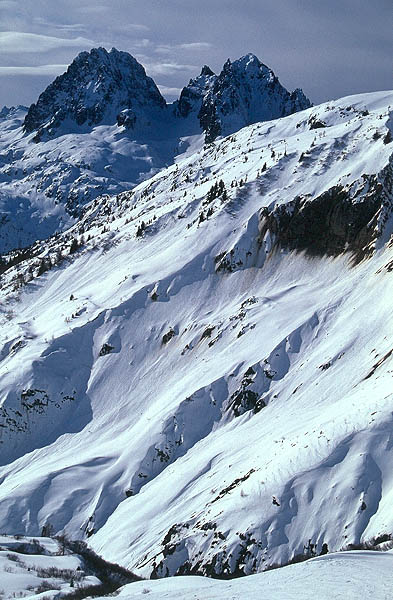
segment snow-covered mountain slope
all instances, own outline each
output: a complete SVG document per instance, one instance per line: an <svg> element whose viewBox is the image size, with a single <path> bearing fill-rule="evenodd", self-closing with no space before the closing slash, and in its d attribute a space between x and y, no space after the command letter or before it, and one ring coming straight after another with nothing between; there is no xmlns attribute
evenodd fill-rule
<svg viewBox="0 0 393 600"><path fill-rule="evenodd" d="M377 545L393 534L392 501L392 330L391 297L393 293L391 91L344 98L279 120L254 125L187 156L129 192L96 200L86 207L83 218L67 232L30 248L27 256L13 255L2 280L1 351L1 410L0 529L37 535L45 524L74 537L87 537L94 550L144 576L183 574L250 574L304 552L309 555L374 538Z"/></svg>
<svg viewBox="0 0 393 600"><path fill-rule="evenodd" d="M321 600L346 600L360 598L375 598L379 600L390 600L393 583L392 569L393 565L393 557L392 553L360 552L346 552L316 558L304 563L290 566L268 572L226 582L197 577L179 577L155 581L133 583L123 588L119 595L119 600L133 600L143 598L149 593L148 600L241 600L247 599L270 600L313 600L317 598Z"/></svg>
<svg viewBox="0 0 393 600"><path fill-rule="evenodd" d="M219 76L214 75L207 67L203 67L201 75L184 88L178 102L167 105L152 79L147 76L142 66L129 53L99 48L78 55L64 74L56 78L29 108L5 109L0 112L0 253L29 245L37 239L44 239L55 232L67 229L80 215L81 209L91 200L105 193L114 194L131 188L173 162L175 157L190 148L203 146L205 136L210 142L219 135L236 131L245 125L286 115L309 107L309 101L297 91L290 94L279 83L275 75L252 54L232 63L228 62Z"/></svg>

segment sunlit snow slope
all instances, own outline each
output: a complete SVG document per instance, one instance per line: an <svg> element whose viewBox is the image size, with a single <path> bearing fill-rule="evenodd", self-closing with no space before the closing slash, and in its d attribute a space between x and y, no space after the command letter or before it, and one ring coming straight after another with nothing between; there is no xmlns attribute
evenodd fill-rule
<svg viewBox="0 0 393 600"><path fill-rule="evenodd" d="M36 535L48 524L72 537L86 537L97 552L143 575L252 573L306 551L337 550L342 546L393 534L392 339L393 248L392 239L391 91L345 98L274 121L253 125L185 157L128 193L95 200L72 230L31 248L29 258L5 272L2 279L1 370L0 530Z"/></svg>
<svg viewBox="0 0 393 600"><path fill-rule="evenodd" d="M315 598L322 600L355 600L360 597L382 600L390 600L393 583L392 567L393 557L391 553L359 552L346 552L316 558L302 564L289 566L282 569L225 582L198 577L179 577L154 581L133 583L123 588L119 596L119 600L134 600L147 597L144 595L149 593L149 600L244 600L245 598L263 600L311 600Z"/></svg>

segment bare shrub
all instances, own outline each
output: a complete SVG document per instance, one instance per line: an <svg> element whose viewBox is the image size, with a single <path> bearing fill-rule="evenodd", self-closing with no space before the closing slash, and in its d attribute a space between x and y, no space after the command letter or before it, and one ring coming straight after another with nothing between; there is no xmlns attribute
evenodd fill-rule
<svg viewBox="0 0 393 600"><path fill-rule="evenodd" d="M23 564L19 556L16 554L7 553L6 557L7 557L8 560L22 564Z"/></svg>
<svg viewBox="0 0 393 600"><path fill-rule="evenodd" d="M60 590L61 586L52 583L47 580L43 580L40 584L35 590L35 593L38 594L47 591Z"/></svg>
<svg viewBox="0 0 393 600"><path fill-rule="evenodd" d="M83 576L83 571L75 571L71 569L60 569L56 567L49 567L45 568L37 566L33 566L32 569L36 572L38 577L43 578L50 578L61 579L65 581L80 581Z"/></svg>

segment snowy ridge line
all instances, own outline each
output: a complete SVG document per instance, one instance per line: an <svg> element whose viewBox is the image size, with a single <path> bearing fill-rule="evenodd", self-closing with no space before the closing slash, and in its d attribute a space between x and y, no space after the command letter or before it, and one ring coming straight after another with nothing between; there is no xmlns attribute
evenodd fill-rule
<svg viewBox="0 0 393 600"><path fill-rule="evenodd" d="M332 597L345 597L356 596L360 589L371 597L389 598L392 581L390 569L392 560L391 553L359 552L348 552L331 554L315 558L303 563L291 565L282 569L277 569L264 573L227 581L219 581L196 576L180 577L133 584L124 588L121 593L125 600L133 600L148 592L153 600L170 600L177 598L184 600L192 600L196 595L213 600L222 600L227 597L236 600L258 597L274 600L295 600L300 597L310 600L316 596L322 600L328 600Z"/></svg>

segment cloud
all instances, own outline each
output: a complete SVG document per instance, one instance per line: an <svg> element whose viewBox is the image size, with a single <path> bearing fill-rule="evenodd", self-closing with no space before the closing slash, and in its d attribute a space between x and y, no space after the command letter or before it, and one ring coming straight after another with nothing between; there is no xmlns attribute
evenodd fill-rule
<svg viewBox="0 0 393 600"><path fill-rule="evenodd" d="M203 50L209 50L213 48L213 44L206 42L191 42L193 43L169 44L160 44L155 47L155 52L161 54L169 54L178 50L183 50L187 51L196 52Z"/></svg>
<svg viewBox="0 0 393 600"><path fill-rule="evenodd" d="M72 33L78 32L78 33L87 31L87 27L81 23L75 23L71 24L63 23L56 23L52 21L45 19L41 17L35 17L33 20L34 25L40 28L44 28L48 31L50 29L61 32L66 34L71 32Z"/></svg>
<svg viewBox="0 0 393 600"><path fill-rule="evenodd" d="M60 64L47 64L49 65L31 66L9 66L11 67L0 66L0 76L19 76L23 75L44 76L56 76L62 73L68 69L68 65Z"/></svg>
<svg viewBox="0 0 393 600"><path fill-rule="evenodd" d="M69 39L55 37L38 34L21 32L4 31L0 33L0 52L9 54L32 53L37 53L50 51L62 48L73 47L77 48L84 47L91 47L95 45L94 41L81 37Z"/></svg>
<svg viewBox="0 0 393 600"><path fill-rule="evenodd" d="M98 5L94 2L93 6L81 6L77 9L79 13L92 14L92 15L101 13L110 12L113 10L110 6Z"/></svg>
<svg viewBox="0 0 393 600"><path fill-rule="evenodd" d="M127 23L129 22L122 24L117 24L117 31L127 33L131 30L132 31L139 31L143 32L150 31L149 27L143 24L139 23Z"/></svg>
<svg viewBox="0 0 393 600"><path fill-rule="evenodd" d="M145 38L141 38L143 39L138 39L133 41L132 44L133 47L138 48L148 48L152 46L152 42L149 39Z"/></svg>
<svg viewBox="0 0 393 600"><path fill-rule="evenodd" d="M18 3L14 0L1 0L1 8L4 10L14 9L18 7Z"/></svg>
<svg viewBox="0 0 393 600"><path fill-rule="evenodd" d="M153 50L157 53L162 54L170 54L173 50L173 46L167 45L161 45L163 44L156 46L155 50Z"/></svg>
<svg viewBox="0 0 393 600"><path fill-rule="evenodd" d="M166 85L157 84L157 86L162 94L165 96L174 97L178 98L182 90L182 88L164 86Z"/></svg>
<svg viewBox="0 0 393 600"><path fill-rule="evenodd" d="M172 75L181 72L191 72L198 71L199 67L192 65L184 64L180 64L172 62L168 62L166 63L152 63L148 64L144 63L144 65L149 74L154 76L159 75Z"/></svg>
<svg viewBox="0 0 393 600"><path fill-rule="evenodd" d="M210 49L213 47L211 43L205 42L193 42L191 43L184 43L177 45L178 48L186 50L196 51L206 49Z"/></svg>

